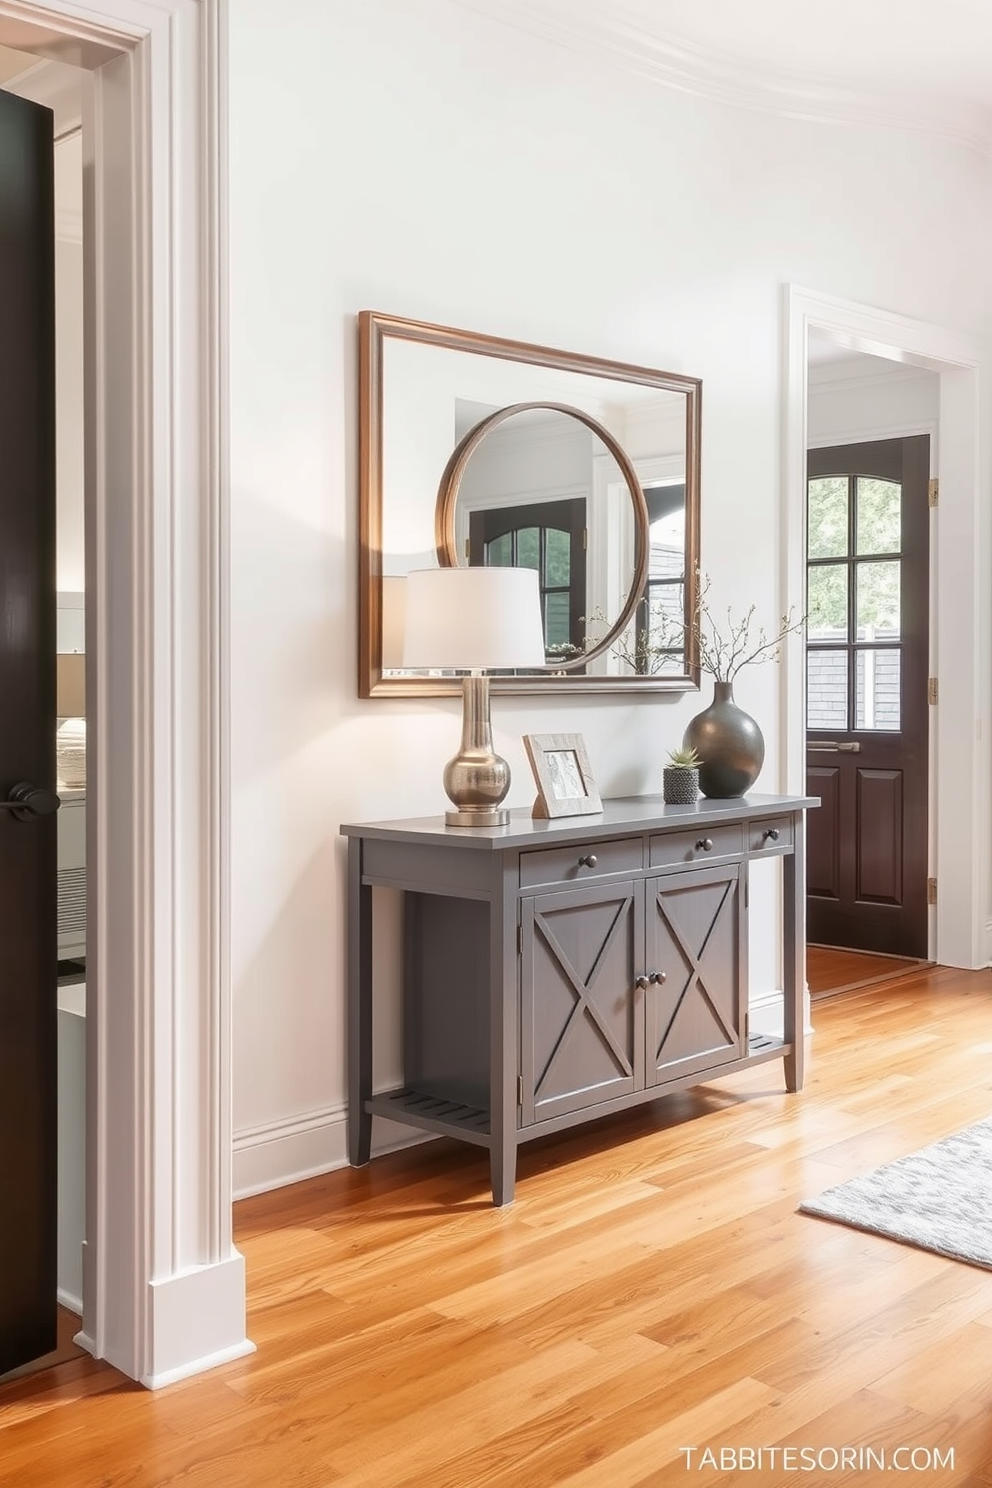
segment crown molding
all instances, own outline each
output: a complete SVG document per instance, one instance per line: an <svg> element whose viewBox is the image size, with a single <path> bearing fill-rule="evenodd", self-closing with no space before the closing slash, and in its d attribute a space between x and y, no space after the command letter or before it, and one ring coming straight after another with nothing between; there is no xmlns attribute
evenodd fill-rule
<svg viewBox="0 0 992 1488"><path fill-rule="evenodd" d="M643 27L617 7L601 3L584 10L572 0L545 0L538 10L532 0L452 0L456 5L608 63L655 83L717 103L811 122L879 126L936 137L988 155L992 150L992 110L960 98L940 100L934 93L879 87L854 88L841 80L760 64Z"/></svg>

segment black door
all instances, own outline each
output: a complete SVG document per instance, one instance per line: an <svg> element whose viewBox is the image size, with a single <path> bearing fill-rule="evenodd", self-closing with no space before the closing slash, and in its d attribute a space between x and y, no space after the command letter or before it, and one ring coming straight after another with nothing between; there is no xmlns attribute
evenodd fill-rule
<svg viewBox="0 0 992 1488"><path fill-rule="evenodd" d="M821 797L820 809L809 814L807 870L809 942L920 958L927 955L928 753L929 437L917 436L808 452L807 782L809 793Z"/></svg>
<svg viewBox="0 0 992 1488"><path fill-rule="evenodd" d="M53 128L51 111L0 91L0 636L0 803L22 781L52 791L55 785L55 505ZM56 817L52 814L24 819L0 808L0 1374L56 1347L57 1227L57 1022Z"/></svg>

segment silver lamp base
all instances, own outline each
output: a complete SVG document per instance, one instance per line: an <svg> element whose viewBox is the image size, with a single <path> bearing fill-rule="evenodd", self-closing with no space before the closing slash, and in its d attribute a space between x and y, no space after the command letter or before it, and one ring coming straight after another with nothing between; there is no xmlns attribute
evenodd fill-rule
<svg viewBox="0 0 992 1488"><path fill-rule="evenodd" d="M443 780L446 792L454 807L445 814L446 825L462 828L504 826L510 821L509 811L500 805L509 791L510 773L508 763L493 751L491 726L488 675L474 674L463 677L463 723L460 749L445 767Z"/></svg>
<svg viewBox="0 0 992 1488"><path fill-rule="evenodd" d="M466 809L450 810L445 813L445 822L447 826L466 827L488 827L509 825L510 813L507 808L497 807L482 807L477 809Z"/></svg>

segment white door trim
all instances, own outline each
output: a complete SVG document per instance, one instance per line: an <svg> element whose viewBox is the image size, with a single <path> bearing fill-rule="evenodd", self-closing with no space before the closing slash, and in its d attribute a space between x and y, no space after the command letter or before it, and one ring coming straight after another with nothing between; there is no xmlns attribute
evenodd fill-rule
<svg viewBox="0 0 992 1488"><path fill-rule="evenodd" d="M93 1352L148 1386L160 1385L246 1352L244 1263L231 1244L232 1151L229 933L228 585L225 178L225 0L0 0L0 34L5 17L87 42L79 56L89 69L84 121L86 312L86 505L89 860L95 886L87 932L87 1189L83 1339Z"/></svg>
<svg viewBox="0 0 992 1488"><path fill-rule="evenodd" d="M945 964L972 968L987 964L989 779L990 625L986 599L992 590L988 521L979 492L988 488L990 456L979 403L979 368L987 360L988 348L977 339L902 316L789 285L785 287L785 393L782 507L786 600L805 610L805 473L808 335L816 327L855 351L886 356L937 372L940 376L939 507L935 561L936 586L931 626L940 689L936 725L935 796L930 815L936 831L930 850L939 882L935 958ZM782 671L783 746L787 791L805 790L805 676L803 639L795 636L787 646Z"/></svg>

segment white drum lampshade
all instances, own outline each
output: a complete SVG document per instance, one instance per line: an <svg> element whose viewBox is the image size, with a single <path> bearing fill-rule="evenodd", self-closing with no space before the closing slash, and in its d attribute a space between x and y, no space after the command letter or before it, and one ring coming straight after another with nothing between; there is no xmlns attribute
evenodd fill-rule
<svg viewBox="0 0 992 1488"><path fill-rule="evenodd" d="M405 667L486 671L544 666L545 657L538 574L533 569L492 567L419 569L408 574L403 661Z"/></svg>

